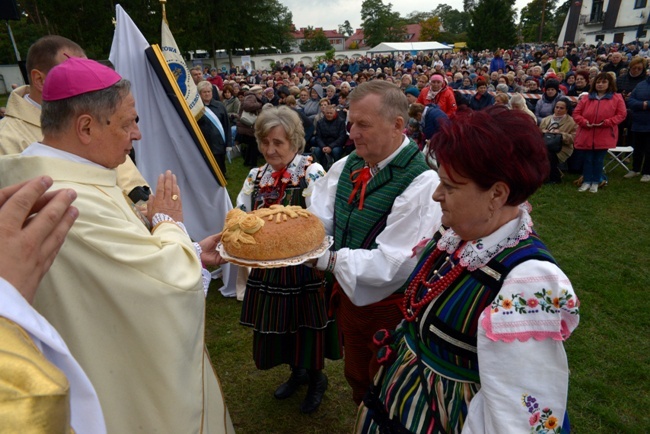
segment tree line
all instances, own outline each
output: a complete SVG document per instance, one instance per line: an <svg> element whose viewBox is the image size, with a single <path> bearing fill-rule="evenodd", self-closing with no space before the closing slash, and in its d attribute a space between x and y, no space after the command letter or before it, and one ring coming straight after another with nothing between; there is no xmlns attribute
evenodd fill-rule
<svg viewBox="0 0 650 434"><path fill-rule="evenodd" d="M384 4L382 0L364 0L361 11L362 26L366 45L371 47L383 42L404 40L407 24L419 23L422 27L421 40L436 40L449 43L464 41L472 48L477 49L513 46L518 42L555 41L571 3L567 0L558 7L558 0L532 0L521 12L519 23L515 22L514 0L464 0L463 11L459 11L446 4L440 4L430 12L415 11L403 17L392 9L392 3ZM212 53L219 48L232 53L235 49L249 48L253 54L263 47L272 46L284 52L291 51L293 40L293 17L291 12L277 0L249 0L244 4L230 0L201 1L197 0L168 0L166 7L170 27L181 50L205 49ZM59 34L78 42L91 58L104 59L108 57L114 29L115 0L19 0L21 20L9 22L23 61L29 47L39 37L49 34ZM159 43L162 12L159 0L119 0L121 4L150 43ZM300 47L302 51L329 50L331 46L322 32L308 26L305 40ZM17 61L5 25L0 32L0 64L11 64ZM339 32L348 37L354 31L347 19L339 28ZM545 18L542 25L541 18L543 9Z"/></svg>
<svg viewBox="0 0 650 434"><path fill-rule="evenodd" d="M364 0L361 11L362 27L366 44L371 47L387 41L402 41L406 35L406 25L411 24L421 24L420 40L425 41L433 40L450 43L457 42L467 42L472 49L492 49L513 46L520 42L551 42L556 41L570 6L570 0L565 0L558 8L558 0L533 0L522 9L518 25L516 21L515 0L463 0L463 10L459 11L446 4L440 4L430 12L414 11L404 17L392 9L392 3L385 4L380 0ZM339 29L345 28L342 24Z"/></svg>

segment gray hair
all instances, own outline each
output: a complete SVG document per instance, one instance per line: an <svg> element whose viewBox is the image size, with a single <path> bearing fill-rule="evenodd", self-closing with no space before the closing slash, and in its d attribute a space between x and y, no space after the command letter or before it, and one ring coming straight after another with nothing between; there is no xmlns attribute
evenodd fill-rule
<svg viewBox="0 0 650 434"><path fill-rule="evenodd" d="M205 80L201 81L197 84L197 91L200 92L204 89L208 88L212 89L212 84L209 82Z"/></svg>
<svg viewBox="0 0 650 434"><path fill-rule="evenodd" d="M130 81L122 79L110 87L97 91L89 92L72 97L55 101L43 101L40 122L41 120L41 128L44 135L54 134L62 132L66 130L74 119L83 114L88 114L100 122L107 121L130 91L131 85Z"/></svg>
<svg viewBox="0 0 650 434"><path fill-rule="evenodd" d="M525 107L526 107L526 102L523 96L519 93L516 93L511 97L510 102L512 107L520 108Z"/></svg>
<svg viewBox="0 0 650 434"><path fill-rule="evenodd" d="M305 134L303 125L300 117L295 110L285 106L281 106L275 107L271 106L262 110L255 122L255 136L259 149L261 143L268 135L272 129L278 126L282 127L295 153L302 153L305 146Z"/></svg>
<svg viewBox="0 0 650 434"><path fill-rule="evenodd" d="M380 105L377 110L384 118L392 122L395 118L400 117L404 120L405 125L409 122L408 109L409 103L407 98L400 88L389 82L382 80L374 80L363 83L356 87L354 91L350 93L348 100L350 104L357 102L370 95L378 95L380 98Z"/></svg>

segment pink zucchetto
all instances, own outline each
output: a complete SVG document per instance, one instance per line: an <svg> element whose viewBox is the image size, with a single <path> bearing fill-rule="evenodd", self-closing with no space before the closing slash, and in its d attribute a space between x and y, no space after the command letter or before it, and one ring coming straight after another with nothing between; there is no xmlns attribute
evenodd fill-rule
<svg viewBox="0 0 650 434"><path fill-rule="evenodd" d="M56 101L73 97L86 93L105 89L109 88L122 79L120 75L110 68L95 61L83 58L70 57L64 62L52 68L48 74L43 88L42 97L43 101Z"/></svg>

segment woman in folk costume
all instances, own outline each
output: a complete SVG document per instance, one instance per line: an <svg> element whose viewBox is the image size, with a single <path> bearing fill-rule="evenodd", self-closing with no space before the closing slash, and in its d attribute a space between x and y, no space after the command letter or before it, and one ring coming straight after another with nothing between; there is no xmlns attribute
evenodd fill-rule
<svg viewBox="0 0 650 434"><path fill-rule="evenodd" d="M316 411L320 404L328 383L327 377L322 373L325 357L332 359L341 359L341 349L337 330L333 319L328 316L328 305L323 288L324 277L322 272L302 265L281 268L267 269L254 268L249 276L241 316L241 324L254 327L253 356L258 369L269 369L281 364L288 364L292 370L290 378L277 389L274 394L277 399L289 398L302 384L308 384L307 394L301 405L301 411L306 414ZM302 155L305 143L303 126L297 113L287 107L265 108L255 123L255 133L259 148L266 161L265 165L251 170L237 199L237 206L245 211L267 208L274 204L306 206L310 204L310 197L314 182L325 174L322 166L312 162L311 156Z"/></svg>
<svg viewBox="0 0 650 434"><path fill-rule="evenodd" d="M493 106L485 110L458 114L454 122L444 125L429 145L439 164L440 184L433 196L443 209L442 225L431 240L416 247L420 260L404 287L403 311L404 319L395 331L379 331L375 337L382 366L360 409L356 428L359 433L513 433L531 432L559 433L569 428L566 416L569 370L563 343L579 323L578 300L568 279L534 231L526 200L543 182L549 171L544 142L526 114Z"/></svg>

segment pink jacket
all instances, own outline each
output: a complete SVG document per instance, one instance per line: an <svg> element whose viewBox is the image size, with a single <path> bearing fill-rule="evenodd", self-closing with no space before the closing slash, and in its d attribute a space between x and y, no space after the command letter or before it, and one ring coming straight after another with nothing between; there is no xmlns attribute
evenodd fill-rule
<svg viewBox="0 0 650 434"><path fill-rule="evenodd" d="M589 95L581 98L573 113L574 120L578 125L576 136L574 142L574 148L581 150L597 150L608 149L616 147L618 136L618 125L625 120L627 112L624 100L620 93L609 93L599 100L596 97L596 93L590 93ZM602 126L594 127L587 127L587 123L592 124L598 124L603 122Z"/></svg>

